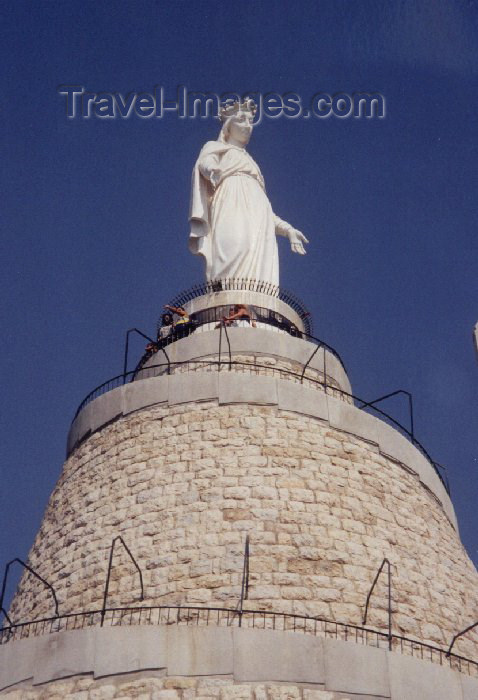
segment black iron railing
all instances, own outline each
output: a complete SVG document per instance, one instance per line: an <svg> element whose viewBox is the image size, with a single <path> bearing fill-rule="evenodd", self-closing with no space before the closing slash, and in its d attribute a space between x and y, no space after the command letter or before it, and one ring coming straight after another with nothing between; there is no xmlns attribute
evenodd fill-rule
<svg viewBox="0 0 478 700"><path fill-rule="evenodd" d="M38 580L42 583L44 587L48 589L53 600L56 618L59 614L58 599L54 587L29 565L18 557L17 557L6 563L0 594L0 615L2 611L6 619L10 622L8 614L3 605L4 603L8 576L10 568L14 563L18 563L23 569L27 571Z"/></svg>
<svg viewBox="0 0 478 700"><path fill-rule="evenodd" d="M366 624L370 600L381 573L383 570L385 565L387 565L387 607L389 647L391 651L393 642L392 637L392 605L391 582L391 566L390 561L386 558L384 558L378 570L371 587L367 596L363 620L363 624Z"/></svg>
<svg viewBox="0 0 478 700"><path fill-rule="evenodd" d="M120 385L138 378L142 370L160 366L159 364L146 366L145 362L158 352L165 354L169 375L173 364L177 365L182 363L171 363L169 357L166 353L164 347L184 338L184 325L179 325L177 333L174 328L170 335L163 341L155 343L147 335L135 328L130 329L126 332L123 373L110 379L93 389L83 400L78 407L73 418L73 421L88 402ZM129 336L133 331L148 340L156 349L145 354L133 371L127 371L129 346ZM314 344L314 350L304 367L303 374L316 353L320 348L325 349L333 355L341 365L346 374L346 369L342 359L335 349L322 340L302 332L300 336ZM229 356L231 356L231 347L226 325L222 322L219 327L218 342L219 367L221 363L221 356L222 334L225 333L227 341ZM198 324L188 330L188 336L203 326L209 325L209 320L202 324ZM324 373L326 359L324 353ZM120 376L123 380L118 383Z"/></svg>
<svg viewBox="0 0 478 700"><path fill-rule="evenodd" d="M284 302L294 310L305 324L307 333L312 334L312 322L310 313L301 299L290 292L272 283L259 280L242 278L228 278L219 280L201 283L195 285L190 288L179 293L168 304L180 308L195 298L216 292L227 291L250 291L264 294L278 299Z"/></svg>
<svg viewBox="0 0 478 700"><path fill-rule="evenodd" d="M123 385L126 379L132 379L136 381L156 375L173 373L176 369L182 372L194 372L201 368L208 368L219 371L224 367L230 370L240 368L244 371L255 372L259 374L264 372L301 383L306 380L309 386L321 387L325 393L334 393L364 409L376 414L397 429L422 453L432 466L448 494L450 494L450 488L447 476L440 471L445 468L433 460L428 452L411 431L393 417L377 407L374 401L367 401L343 390L333 384L327 375L325 366L323 380L317 376L304 376L304 371L298 372L279 367L254 362L241 362L230 359L229 351L224 361L219 355L217 360L192 360L181 362L160 363L147 366L142 369L118 375L108 380L94 389L83 399L75 413L74 420L85 406L98 397L105 393ZM326 355L324 352L324 363Z"/></svg>
<svg viewBox="0 0 478 700"><path fill-rule="evenodd" d="M204 626L236 626L315 635L324 638L337 639L390 650L442 665L478 678L478 662L456 654L448 654L446 649L403 636L381 632L371 628L322 618L268 611L211 607L165 605L161 606L114 607L64 615L5 626L0 629L0 644L56 632L88 628L94 626L169 625Z"/></svg>
<svg viewBox="0 0 478 700"><path fill-rule="evenodd" d="M108 567L103 599L103 605L101 613L101 626L103 626L107 609L107 602L109 590L109 586L112 568L113 559L115 547L117 542L121 544L128 555L138 574L141 588L141 595L140 600L144 601L144 588L142 571L131 551L121 536L116 536L112 541L110 550Z"/></svg>
<svg viewBox="0 0 478 700"><path fill-rule="evenodd" d="M308 375L303 379L302 374L285 368L253 362L243 362L230 359L229 349L219 355L217 360L189 360L185 361L153 364L113 377L91 391L78 406L73 419L73 422L79 414L89 403L105 393L121 386L125 383L124 379L131 381L139 381L143 379L170 374L174 374L176 370L182 372L194 372L202 368L220 371L224 369L241 368L245 371L250 371L258 374L262 370L266 370L270 373L286 378L294 378L300 383L309 382L322 386L326 384ZM342 391L329 380L328 387L347 396L353 396Z"/></svg>
<svg viewBox="0 0 478 700"><path fill-rule="evenodd" d="M169 364L170 360L165 348L192 334L202 327L219 329L219 355L220 351L223 330L227 333L227 325L224 321L225 310L221 307L209 309L204 312L208 317L202 320L203 312L191 314L189 322L168 326L169 333L165 337L160 337L160 329L158 325L158 337L155 341L137 328L130 329L126 332L125 339L123 373L125 384L128 373L129 340L130 334L134 332L148 341L148 345L143 355L135 369L135 373L139 373L149 359L157 352L161 352ZM277 318L277 314L270 314L261 316L257 313L257 307L254 307L254 320L261 324L277 329L296 338L303 338L314 343L315 350L307 364L308 365L316 351L320 348L325 348L337 358L346 373L344 363L336 350L323 341L305 332L300 331L290 322L283 318L280 323ZM229 337L227 337L228 344L230 349ZM135 376L129 379L134 380Z"/></svg>

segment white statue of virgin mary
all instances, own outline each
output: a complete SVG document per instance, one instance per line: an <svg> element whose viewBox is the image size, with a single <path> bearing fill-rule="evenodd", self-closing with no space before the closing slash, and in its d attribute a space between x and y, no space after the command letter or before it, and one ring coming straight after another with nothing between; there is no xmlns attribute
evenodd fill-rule
<svg viewBox="0 0 478 700"><path fill-rule="evenodd" d="M230 278L242 278L260 280L279 285L279 270L276 234L289 238L292 251L301 254L305 254L304 243L308 242L304 235L274 214L265 190L264 181L258 166L245 149L251 137L255 107L253 100L246 100L242 103L230 101L221 109L220 116L223 125L217 141L207 142L202 149L193 171L190 210L190 230L189 248L192 253L203 256L206 263L206 277L208 281Z"/></svg>

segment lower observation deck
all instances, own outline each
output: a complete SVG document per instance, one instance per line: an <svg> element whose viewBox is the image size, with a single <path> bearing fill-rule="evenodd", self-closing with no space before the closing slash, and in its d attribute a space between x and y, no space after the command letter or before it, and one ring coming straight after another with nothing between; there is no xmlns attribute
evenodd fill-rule
<svg viewBox="0 0 478 700"><path fill-rule="evenodd" d="M389 636L376 630L322 619L264 611L172 606L121 608L75 614L13 626L0 631L0 692L20 684L34 688L63 679L88 675L96 679L117 674L160 671L166 677L228 678L230 684L287 683L296 685L294 697L306 698L323 689L330 698L360 697L381 700L474 700L478 692L478 666L476 662L434 646L396 635ZM52 655L52 648L61 650Z"/></svg>

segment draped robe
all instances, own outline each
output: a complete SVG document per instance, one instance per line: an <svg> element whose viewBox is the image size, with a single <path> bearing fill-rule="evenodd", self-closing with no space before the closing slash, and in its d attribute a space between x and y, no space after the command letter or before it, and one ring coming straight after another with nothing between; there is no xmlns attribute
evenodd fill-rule
<svg viewBox="0 0 478 700"><path fill-rule="evenodd" d="M244 278L266 281L278 286L279 278L278 252L276 233L287 236L288 224L275 216L265 191L263 178L258 166L245 149L220 141L205 143L193 171L190 215L191 229L189 244L190 251L203 257L206 262L206 280L215 280L229 278Z"/></svg>

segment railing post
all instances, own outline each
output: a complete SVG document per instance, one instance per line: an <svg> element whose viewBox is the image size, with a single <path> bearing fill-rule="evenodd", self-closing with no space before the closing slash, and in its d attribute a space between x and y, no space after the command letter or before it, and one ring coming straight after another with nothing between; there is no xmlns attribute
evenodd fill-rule
<svg viewBox="0 0 478 700"><path fill-rule="evenodd" d="M3 613L4 615L4 616L8 622L10 627L12 626L12 622L7 612L3 606L0 609L0 613Z"/></svg>
<svg viewBox="0 0 478 700"><path fill-rule="evenodd" d="M55 608L55 617L59 617L58 602L56 593L52 585L49 583L27 564L19 558L15 558L6 564L2 585L0 596L0 610L3 611L11 625L11 623L4 609L3 605L9 569L12 564L16 562L20 564L23 568L27 570L49 589L53 597Z"/></svg>
<svg viewBox="0 0 478 700"><path fill-rule="evenodd" d="M244 600L248 598L249 584L249 535L247 535L246 538L244 554L243 570L241 590L241 595L239 607L239 627L243 626L242 625L243 605Z"/></svg>
<svg viewBox="0 0 478 700"><path fill-rule="evenodd" d="M129 335L131 331L131 329L130 329L126 332L125 345L124 355L123 374L123 384L127 383L126 382L127 368L128 363L129 343Z"/></svg>
<svg viewBox="0 0 478 700"><path fill-rule="evenodd" d="M315 355L318 351L320 347L320 344L318 344L307 361L304 365L301 375L301 383L303 383L303 381L307 367L308 367ZM325 352L325 346L324 348L324 354ZM324 376L325 378L325 373Z"/></svg>
<svg viewBox="0 0 478 700"><path fill-rule="evenodd" d="M391 568L390 563L387 559L388 571L388 624L389 646L389 650L392 651L392 609L391 586Z"/></svg>
<svg viewBox="0 0 478 700"><path fill-rule="evenodd" d="M369 592L367 596L365 610L363 620L363 624L366 625L368 611L369 601L376 584L385 564L387 564L388 570L388 636L389 650L392 651L392 608L391 585L391 566L390 561L386 558L384 558L375 577Z"/></svg>
<svg viewBox="0 0 478 700"><path fill-rule="evenodd" d="M410 429L411 430L407 431L410 438L413 444L415 444L414 431L413 401L412 394L406 390L401 389L389 393L374 400L369 402L362 401L362 405L357 408L361 409L369 407L373 408L378 411L381 410L376 408L376 404L387 399L400 394L403 394L408 397L409 414L410 422ZM403 426L399 426L405 430L407 430Z"/></svg>
<svg viewBox="0 0 478 700"><path fill-rule="evenodd" d="M108 598L109 587L114 549L117 541L121 542L138 572L140 578L141 592L141 601L144 601L144 590L142 572L134 557L121 536L117 536L112 541L110 551L107 575L104 592L103 600L103 604L101 612L101 621L100 626L103 627L106 612L107 596Z"/></svg>
<svg viewBox="0 0 478 700"><path fill-rule="evenodd" d="M222 336L223 320L221 320L220 323L219 343L218 354L218 371L220 371L221 367L221 354Z"/></svg>
<svg viewBox="0 0 478 700"><path fill-rule="evenodd" d="M131 328L126 332L125 347L124 355L123 374L123 384L127 383L126 382L127 371L129 348L129 335L131 332L135 332L144 338L155 345L155 341L141 331L136 328Z"/></svg>
<svg viewBox="0 0 478 700"><path fill-rule="evenodd" d="M408 395L409 400L410 420L410 433L413 444L415 440L414 435L414 421L413 406L413 402L412 395L410 392L406 392Z"/></svg>
<svg viewBox="0 0 478 700"><path fill-rule="evenodd" d="M230 340L229 338L226 324L224 324L224 330L228 346L229 364L229 371L231 371L232 367L232 358Z"/></svg>
<svg viewBox="0 0 478 700"><path fill-rule="evenodd" d="M464 634L478 626L478 622L474 623L455 635L452 640L449 647L447 652L446 653L446 657L449 657L456 640L460 637L464 635Z"/></svg>
<svg viewBox="0 0 478 700"><path fill-rule="evenodd" d="M163 346L159 349L162 351L166 358L167 364L167 374L170 375L171 373L171 364L170 359Z"/></svg>

